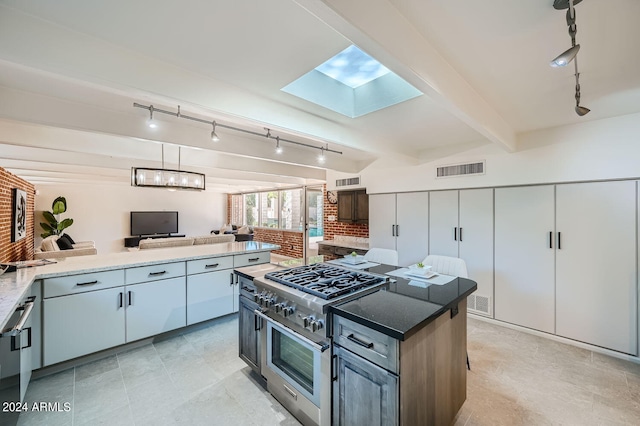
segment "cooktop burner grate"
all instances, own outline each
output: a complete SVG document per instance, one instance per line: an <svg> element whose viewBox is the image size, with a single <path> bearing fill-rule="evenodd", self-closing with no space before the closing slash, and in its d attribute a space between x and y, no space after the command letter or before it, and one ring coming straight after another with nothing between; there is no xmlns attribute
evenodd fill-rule
<svg viewBox="0 0 640 426"><path fill-rule="evenodd" d="M325 264L314 264L278 271L270 272L265 275L266 278L324 299L332 299L340 296L384 281L383 277L345 269Z"/></svg>

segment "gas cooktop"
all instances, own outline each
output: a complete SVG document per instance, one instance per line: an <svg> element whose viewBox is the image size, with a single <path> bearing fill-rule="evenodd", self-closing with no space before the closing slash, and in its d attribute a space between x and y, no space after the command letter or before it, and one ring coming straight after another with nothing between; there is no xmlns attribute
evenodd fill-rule
<svg viewBox="0 0 640 426"><path fill-rule="evenodd" d="M320 263L318 264L308 265L277 271L267 273L264 277L271 280L319 297L325 299L332 299L381 282L385 281L385 277L346 269L330 265Z"/></svg>

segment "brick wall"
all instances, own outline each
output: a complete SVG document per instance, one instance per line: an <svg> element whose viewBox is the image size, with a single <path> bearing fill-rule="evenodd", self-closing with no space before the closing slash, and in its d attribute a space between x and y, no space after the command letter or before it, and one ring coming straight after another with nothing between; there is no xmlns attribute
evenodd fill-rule
<svg viewBox="0 0 640 426"><path fill-rule="evenodd" d="M34 249L34 220L35 188L32 184L5 170L6 169L0 168L0 262L7 262L33 259ZM12 196L13 188L21 189L27 193L27 236L20 241L13 243L11 241L13 200Z"/></svg>
<svg viewBox="0 0 640 426"><path fill-rule="evenodd" d="M323 216L324 230L324 240L332 240L335 235L348 236L367 238L369 237L369 229L368 224L356 224L344 223L336 221L329 221L328 217L332 215L337 218L338 210L338 205L329 203L326 198L326 184L323 188L324 204L324 212Z"/></svg>
<svg viewBox="0 0 640 426"><path fill-rule="evenodd" d="M273 253L296 258L303 258L303 238L304 234L300 232L295 232L276 229L262 228L254 228L254 241L266 242L276 244L281 246L280 250L273 251Z"/></svg>

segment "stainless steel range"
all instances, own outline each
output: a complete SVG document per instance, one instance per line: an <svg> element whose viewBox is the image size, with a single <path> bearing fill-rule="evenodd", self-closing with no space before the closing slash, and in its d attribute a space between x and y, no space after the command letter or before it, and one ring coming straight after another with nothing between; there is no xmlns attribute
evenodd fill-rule
<svg viewBox="0 0 640 426"><path fill-rule="evenodd" d="M375 291L387 281L388 277L321 263L271 272L253 280L256 288L254 299L260 307L254 313L266 322L266 327L261 327L262 341L261 372L266 379L269 391L293 414L306 425L331 425L331 340L327 314L329 306L347 301Z"/></svg>

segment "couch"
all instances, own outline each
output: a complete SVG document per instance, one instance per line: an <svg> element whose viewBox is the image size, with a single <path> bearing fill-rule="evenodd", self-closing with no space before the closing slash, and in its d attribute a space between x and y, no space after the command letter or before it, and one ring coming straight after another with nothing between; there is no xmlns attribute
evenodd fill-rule
<svg viewBox="0 0 640 426"><path fill-rule="evenodd" d="M240 242L247 241L253 241L254 236L253 233L253 227L245 226L238 227L237 225L223 225L220 230L212 230L211 233L216 235L225 234L232 234L236 236L236 241Z"/></svg>
<svg viewBox="0 0 640 426"><path fill-rule="evenodd" d="M98 253L94 241L80 241L73 244L71 249L61 250L56 241L61 237L57 235L53 235L45 238L41 243L40 247L36 248L34 255L34 259L59 259L68 257L72 257L90 255L94 255Z"/></svg>
<svg viewBox="0 0 640 426"><path fill-rule="evenodd" d="M235 235L231 234L225 234L221 235L209 235L194 237L179 237L157 238L150 238L139 241L139 250L158 248L165 248L198 245L224 243L237 241Z"/></svg>

